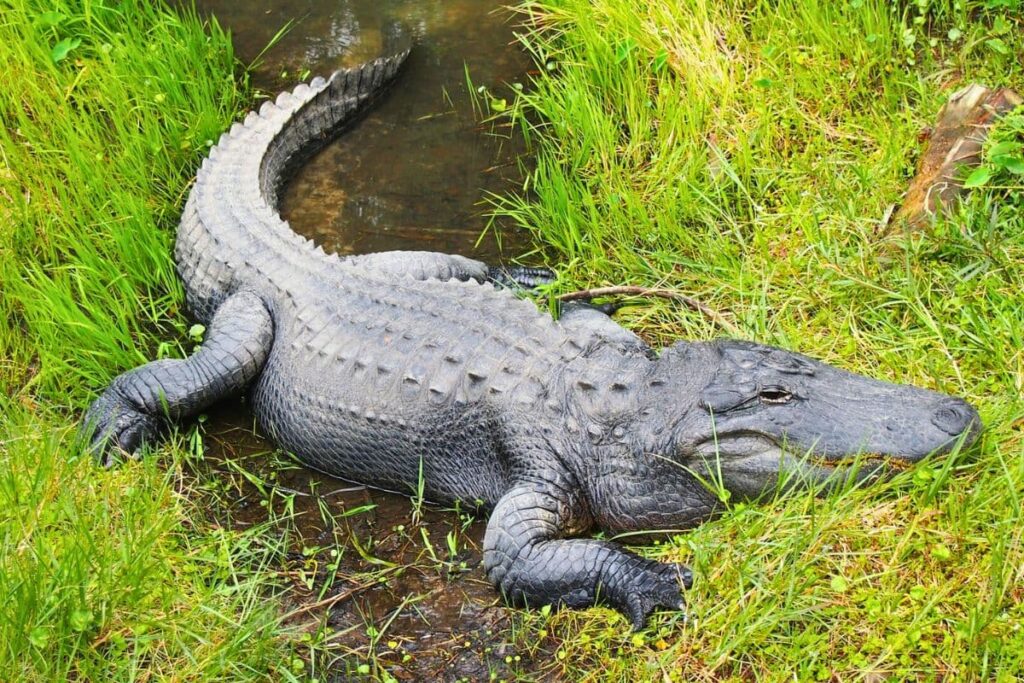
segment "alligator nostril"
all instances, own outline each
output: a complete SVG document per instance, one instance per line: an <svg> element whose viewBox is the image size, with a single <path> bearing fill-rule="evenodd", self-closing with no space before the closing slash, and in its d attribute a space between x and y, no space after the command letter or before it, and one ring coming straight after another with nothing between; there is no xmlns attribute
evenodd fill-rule
<svg viewBox="0 0 1024 683"><path fill-rule="evenodd" d="M937 427L950 435L957 436L974 427L980 426L980 420L975 409L965 402L958 400L950 400L943 403L941 407L936 410L931 419L932 423Z"/></svg>

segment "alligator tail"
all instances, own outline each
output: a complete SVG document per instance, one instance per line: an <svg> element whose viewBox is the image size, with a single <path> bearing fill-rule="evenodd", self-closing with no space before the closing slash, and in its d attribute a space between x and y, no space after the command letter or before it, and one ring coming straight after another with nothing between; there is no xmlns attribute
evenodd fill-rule
<svg viewBox="0 0 1024 683"><path fill-rule="evenodd" d="M245 287L270 296L283 293L281 281L291 281L332 268L338 260L292 230L278 213L280 191L294 170L368 111L398 74L411 48L407 33L393 30L385 42L399 50L358 67L337 71L326 79L318 77L265 103L221 136L200 169L179 224L175 253L179 272L185 285L187 305L200 321L209 321L219 304L233 292Z"/></svg>
<svg viewBox="0 0 1024 683"><path fill-rule="evenodd" d="M398 37L385 37L385 44L399 50L355 68L336 71L327 79L313 79L308 86L299 85L294 91L280 94L275 103L278 107L287 108L292 98L301 98L307 87L313 95L297 109L268 147L260 168L260 179L262 195L276 208L280 191L287 180L305 161L352 125L380 99L401 68L411 49L411 45L406 32L401 30Z"/></svg>

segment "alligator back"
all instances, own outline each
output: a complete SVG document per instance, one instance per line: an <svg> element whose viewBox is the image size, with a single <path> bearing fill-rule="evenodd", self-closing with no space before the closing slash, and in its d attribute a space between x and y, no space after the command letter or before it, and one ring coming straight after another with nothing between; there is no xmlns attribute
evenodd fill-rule
<svg viewBox="0 0 1024 683"><path fill-rule="evenodd" d="M253 390L255 417L276 443L316 469L383 488L405 489L422 477L430 499L495 501L506 487L509 466L503 446L511 418L543 409L556 418L564 409L558 377L587 348L587 339L569 333L532 303L483 281L487 266L461 257L417 251L338 257L296 234L277 212L280 190L294 168L368 109L399 70L407 50L286 92L231 128L214 147L199 172L177 232L176 258L191 310L202 321L209 321L225 298L243 289L261 297L274 321L273 348Z"/></svg>

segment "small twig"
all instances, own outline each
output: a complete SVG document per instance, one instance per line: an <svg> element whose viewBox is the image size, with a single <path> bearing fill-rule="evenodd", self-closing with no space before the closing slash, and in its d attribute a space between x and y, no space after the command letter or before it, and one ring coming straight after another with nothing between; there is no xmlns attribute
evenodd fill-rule
<svg viewBox="0 0 1024 683"><path fill-rule="evenodd" d="M360 584L340 593L310 604L305 605L289 612L282 617L281 621L287 620L299 615L323 608L330 607L342 601L367 588L374 584Z"/></svg>
<svg viewBox="0 0 1024 683"><path fill-rule="evenodd" d="M718 312L697 300L674 290L659 288L651 288L639 286L610 286L583 290L561 294L555 298L560 301L587 300L605 296L632 296L664 298L681 302L689 308L699 312L712 322L731 334L737 336L741 336L741 331Z"/></svg>
<svg viewBox="0 0 1024 683"><path fill-rule="evenodd" d="M327 498L343 493L347 493L359 491L366 491L368 487L361 485L357 486L347 487L337 489L324 494L319 495L322 498Z"/></svg>
<svg viewBox="0 0 1024 683"><path fill-rule="evenodd" d="M314 494L309 493L301 491L281 485L276 484L271 486L274 490L301 497L310 497L314 495Z"/></svg>

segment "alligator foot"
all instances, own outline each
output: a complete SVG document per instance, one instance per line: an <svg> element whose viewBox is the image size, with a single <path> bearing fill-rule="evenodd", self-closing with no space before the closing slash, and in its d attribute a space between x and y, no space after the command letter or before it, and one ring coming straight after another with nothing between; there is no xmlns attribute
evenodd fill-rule
<svg viewBox="0 0 1024 683"><path fill-rule="evenodd" d="M574 310L581 309L586 309L600 313L605 316L610 317L625 307L639 305L638 303L625 300L598 304L593 303L591 300L581 299L582 300L559 302L559 319L561 319Z"/></svg>
<svg viewBox="0 0 1024 683"><path fill-rule="evenodd" d="M681 588L687 590L692 587L693 579L692 571L686 566L676 563L662 563L637 557L633 562L624 563L622 579L614 582L617 587L608 597L611 605L627 616L634 630L641 630L655 609L660 608L680 611L685 609L685 603L681 596Z"/></svg>
<svg viewBox="0 0 1024 683"><path fill-rule="evenodd" d="M585 503L573 497L571 485L563 480L549 483L524 483L514 488L501 498L490 518L484 542L484 567L486 574L508 600L533 606L552 605L579 608L599 604L608 604L626 615L635 630L642 629L651 613L658 608L681 610L685 607L681 592L692 584L692 572L682 565L656 562L639 556L613 543L590 539L564 539L558 537L568 529L579 528L581 521L578 516Z"/></svg>
<svg viewBox="0 0 1024 683"><path fill-rule="evenodd" d="M120 455L131 455L137 452L144 443L151 442L157 434L160 424L156 418L137 409L121 395L117 387L110 387L91 405L84 418L79 438L88 452L94 455L103 466L108 467L114 464Z"/></svg>
<svg viewBox="0 0 1024 683"><path fill-rule="evenodd" d="M554 283L557 279L556 273L548 269L518 266L493 266L488 269L487 281L499 286L514 289L533 289L537 287Z"/></svg>
<svg viewBox="0 0 1024 683"><path fill-rule="evenodd" d="M258 375L270 350L273 339L273 326L269 312L258 295L243 291L232 295L222 303L211 321L207 336L199 351L189 358L154 361L118 376L86 412L79 441L103 464L108 466L116 462L119 454L133 454L146 443L151 443L163 425L196 413L222 398L240 392Z"/></svg>

